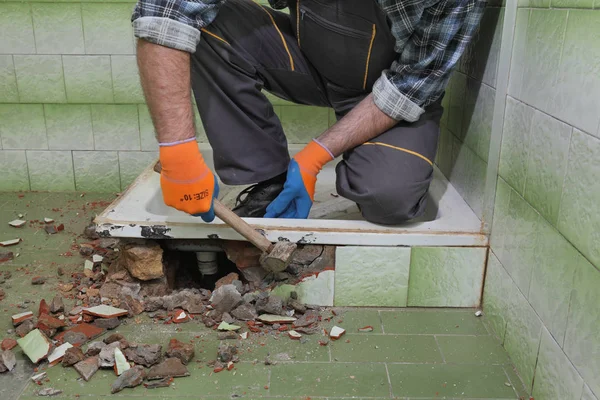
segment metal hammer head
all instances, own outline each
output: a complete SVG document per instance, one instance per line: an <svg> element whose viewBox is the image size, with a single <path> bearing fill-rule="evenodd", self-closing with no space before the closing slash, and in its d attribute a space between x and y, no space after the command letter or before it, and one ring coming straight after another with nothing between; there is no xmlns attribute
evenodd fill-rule
<svg viewBox="0 0 600 400"><path fill-rule="evenodd" d="M262 254L260 258L260 262L263 268L271 272L280 272L284 271L292 260L294 252L298 246L295 243L280 241L275 243L269 251Z"/></svg>

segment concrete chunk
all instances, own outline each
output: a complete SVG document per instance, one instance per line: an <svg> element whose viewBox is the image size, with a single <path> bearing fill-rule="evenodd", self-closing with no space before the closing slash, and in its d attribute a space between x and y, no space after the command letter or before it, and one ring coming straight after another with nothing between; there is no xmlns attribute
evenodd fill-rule
<svg viewBox="0 0 600 400"><path fill-rule="evenodd" d="M156 279L160 278L164 276L163 263L162 264L163 251L159 244L152 243L145 244L129 244L125 245L121 254L121 260L124 266L133 277L144 281Z"/></svg>
<svg viewBox="0 0 600 400"><path fill-rule="evenodd" d="M111 393L113 394L119 392L125 388L133 388L140 385L143 381L146 375L144 368L140 366L136 366L132 368L125 371L115 380L111 386Z"/></svg>
<svg viewBox="0 0 600 400"><path fill-rule="evenodd" d="M75 369L85 381L89 381L90 378L98 371L99 367L99 356L94 356L96 357L91 357L74 365Z"/></svg>
<svg viewBox="0 0 600 400"><path fill-rule="evenodd" d="M168 377L181 377L190 376L186 366L182 363L180 359L176 358L168 358L157 365L152 367L149 371L147 377L148 380L152 380L161 379Z"/></svg>
<svg viewBox="0 0 600 400"><path fill-rule="evenodd" d="M133 345L125 350L125 356L131 361L137 364L142 365L146 367L150 367L158 363L161 358L162 346L158 344L139 344L137 345ZM168 354L167 352L167 356L172 357Z"/></svg>
<svg viewBox="0 0 600 400"><path fill-rule="evenodd" d="M167 357L174 357L180 359L183 364L186 365L191 361L194 356L194 345L181 342L176 339L171 339L166 354Z"/></svg>
<svg viewBox="0 0 600 400"><path fill-rule="evenodd" d="M214 309L222 313L229 312L238 306L242 301L242 297L235 286L231 284L227 285L224 285L215 290L211 296L210 301Z"/></svg>

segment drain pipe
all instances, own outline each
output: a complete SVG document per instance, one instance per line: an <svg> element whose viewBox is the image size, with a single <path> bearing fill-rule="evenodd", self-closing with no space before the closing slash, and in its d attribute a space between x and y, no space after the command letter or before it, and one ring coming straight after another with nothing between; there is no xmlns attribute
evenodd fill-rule
<svg viewBox="0 0 600 400"><path fill-rule="evenodd" d="M217 256L217 252L200 251L202 252L196 252L197 265L203 277L209 275L216 275L218 271Z"/></svg>

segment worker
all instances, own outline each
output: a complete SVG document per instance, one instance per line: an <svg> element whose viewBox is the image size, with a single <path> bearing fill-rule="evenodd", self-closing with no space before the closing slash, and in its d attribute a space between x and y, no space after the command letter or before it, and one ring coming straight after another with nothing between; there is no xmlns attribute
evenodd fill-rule
<svg viewBox="0 0 600 400"><path fill-rule="evenodd" d="M217 178L204 161L196 142L191 91L214 155L214 166L220 180L227 185L253 185L240 193L234 212L243 217L288 218L307 218L313 202L317 176L326 164L341 156L336 168L336 186L338 194L356 203L365 219L377 224L396 225L419 216L425 211L443 110L441 103L451 72L476 32L486 4L485 0L270 0L270 7L248 0L138 0L132 15L133 32L137 38L137 60L143 89L160 146L161 184L164 203L209 222L214 219L213 200L220 193ZM263 90L294 103L333 108L337 121L290 159L284 130Z"/></svg>

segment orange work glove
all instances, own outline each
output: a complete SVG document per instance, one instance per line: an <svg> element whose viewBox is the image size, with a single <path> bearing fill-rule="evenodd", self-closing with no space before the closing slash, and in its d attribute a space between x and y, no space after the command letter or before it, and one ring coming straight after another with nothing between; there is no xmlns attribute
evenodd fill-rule
<svg viewBox="0 0 600 400"><path fill-rule="evenodd" d="M212 200L218 196L219 188L217 180L204 161L194 137L180 142L166 144L160 143L159 157L162 167L160 183L165 204L179 210L195 216L199 216L206 222L212 222L215 217Z"/></svg>

